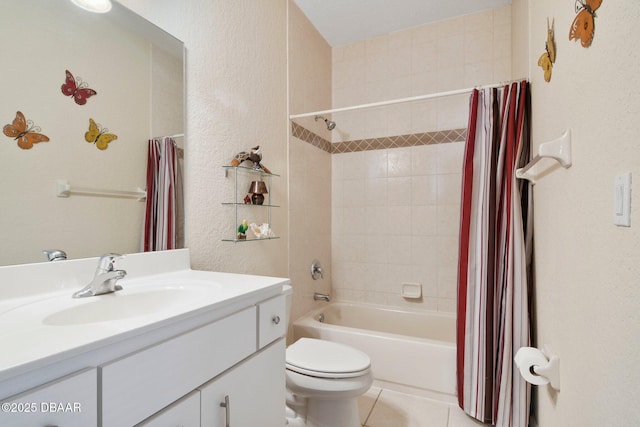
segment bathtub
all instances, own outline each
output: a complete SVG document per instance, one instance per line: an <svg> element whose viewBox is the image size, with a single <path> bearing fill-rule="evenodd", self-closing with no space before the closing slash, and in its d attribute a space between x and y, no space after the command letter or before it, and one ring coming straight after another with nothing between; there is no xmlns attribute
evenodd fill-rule
<svg viewBox="0 0 640 427"><path fill-rule="evenodd" d="M456 394L456 347L455 340L456 322L455 315L446 313L410 311L379 306L344 303L332 303L297 320L293 324L294 340L304 337L324 339L350 345L368 354L371 360L372 371L375 379L382 385L386 383L420 389L450 401Z"/></svg>

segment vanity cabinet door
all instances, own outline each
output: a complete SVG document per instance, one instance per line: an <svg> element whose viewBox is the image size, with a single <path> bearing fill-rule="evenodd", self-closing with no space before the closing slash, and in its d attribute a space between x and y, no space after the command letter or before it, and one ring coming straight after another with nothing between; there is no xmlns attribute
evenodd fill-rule
<svg viewBox="0 0 640 427"><path fill-rule="evenodd" d="M43 427L48 426L71 427L97 427L97 376L96 369L88 369L55 381L2 401L2 409L0 413L0 426L15 427Z"/></svg>
<svg viewBox="0 0 640 427"><path fill-rule="evenodd" d="M201 387L201 427L282 427L285 423L285 344L284 339L280 339L260 352L208 383Z"/></svg>
<svg viewBox="0 0 640 427"><path fill-rule="evenodd" d="M200 427L200 391L194 391L188 395L136 426L137 427Z"/></svg>

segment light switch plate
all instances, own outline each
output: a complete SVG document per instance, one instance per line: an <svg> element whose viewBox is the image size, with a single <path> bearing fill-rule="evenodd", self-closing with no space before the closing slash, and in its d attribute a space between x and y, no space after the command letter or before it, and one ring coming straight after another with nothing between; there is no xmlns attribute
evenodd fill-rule
<svg viewBox="0 0 640 427"><path fill-rule="evenodd" d="M623 226L630 227L630 220L631 188L631 173L629 172L616 176L614 179L614 195L613 218L613 223L618 226Z"/></svg>

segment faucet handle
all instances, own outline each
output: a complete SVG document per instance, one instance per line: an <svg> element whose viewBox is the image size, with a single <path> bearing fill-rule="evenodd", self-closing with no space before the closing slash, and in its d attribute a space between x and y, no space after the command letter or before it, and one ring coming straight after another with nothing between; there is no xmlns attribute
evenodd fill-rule
<svg viewBox="0 0 640 427"><path fill-rule="evenodd" d="M311 266L311 275L313 280L318 280L318 278L323 278L323 272L322 267L319 261L320 260L314 259Z"/></svg>
<svg viewBox="0 0 640 427"><path fill-rule="evenodd" d="M107 253L100 256L99 262L97 270L98 273L113 271L115 270L115 264L117 259L121 259L126 256L120 254L114 253Z"/></svg>
<svg viewBox="0 0 640 427"><path fill-rule="evenodd" d="M56 261L65 260L67 259L67 255L63 250L57 249L48 249L42 251L45 256L47 257L48 261Z"/></svg>

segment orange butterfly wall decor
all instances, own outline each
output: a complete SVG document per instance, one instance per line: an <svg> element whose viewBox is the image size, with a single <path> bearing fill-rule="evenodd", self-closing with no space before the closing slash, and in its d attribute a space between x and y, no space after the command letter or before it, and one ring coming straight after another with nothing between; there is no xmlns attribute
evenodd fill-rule
<svg viewBox="0 0 640 427"><path fill-rule="evenodd" d="M603 0L576 0L575 7L577 15L571 25L569 36L569 40L576 40L580 39L582 47L590 47L594 37L594 19L596 16L596 10L600 7Z"/></svg>
<svg viewBox="0 0 640 427"><path fill-rule="evenodd" d="M116 134L108 133L108 128L103 128L98 124L91 118L89 120L89 130L85 134L85 140L90 143L95 143L96 147L101 150L107 149L110 142L118 138Z"/></svg>
<svg viewBox="0 0 640 427"><path fill-rule="evenodd" d="M23 149L29 149L33 147L33 143L45 142L50 140L46 135L39 133L41 129L39 127L35 126L33 120L26 120L24 114L17 110L15 119L13 120L12 124L8 124L3 127L3 133L7 136L17 141L19 147Z"/></svg>
<svg viewBox="0 0 640 427"><path fill-rule="evenodd" d="M88 88L88 84L82 81L80 77L77 78L77 82L71 72L65 69L66 75L65 83L61 87L62 93L66 96L71 96L78 105L82 105L86 104L88 98L97 94L95 90Z"/></svg>
<svg viewBox="0 0 640 427"><path fill-rule="evenodd" d="M549 21L547 17L547 40L545 44L545 51L540 57L538 61L538 65L544 70L544 78L546 82L550 82L551 78L553 63L555 63L555 49L554 32L553 28L554 24L554 20L549 26Z"/></svg>

